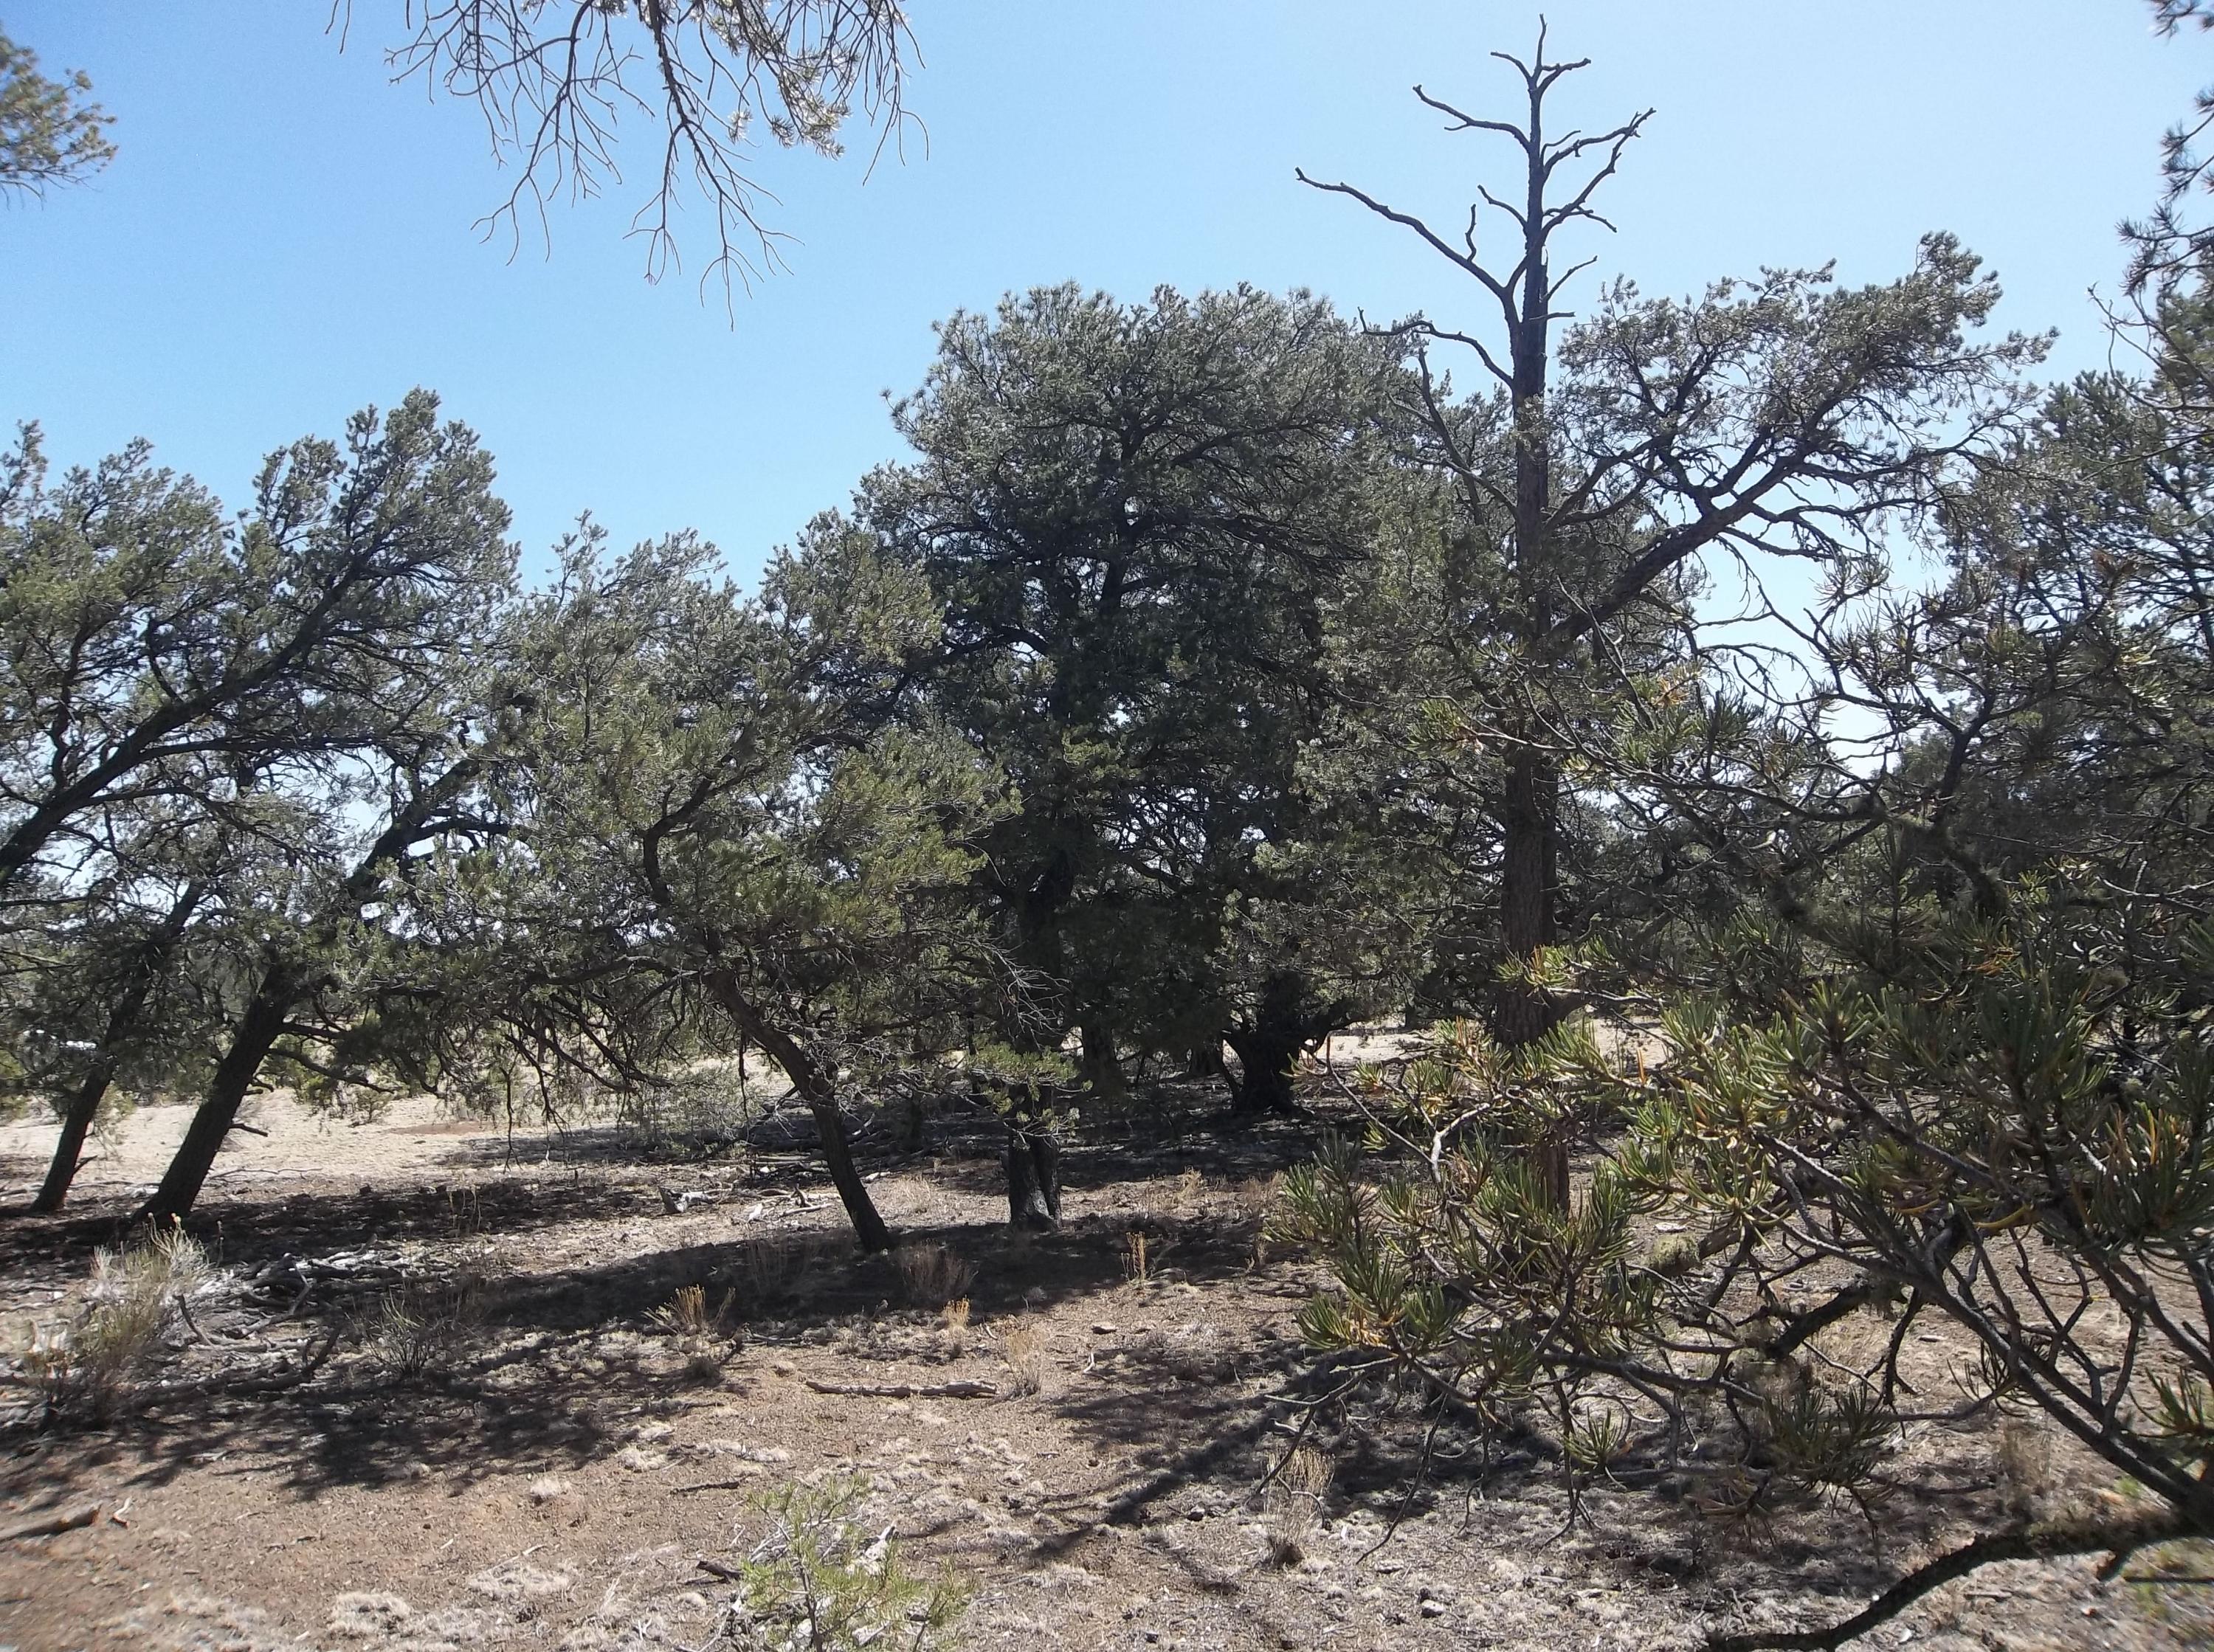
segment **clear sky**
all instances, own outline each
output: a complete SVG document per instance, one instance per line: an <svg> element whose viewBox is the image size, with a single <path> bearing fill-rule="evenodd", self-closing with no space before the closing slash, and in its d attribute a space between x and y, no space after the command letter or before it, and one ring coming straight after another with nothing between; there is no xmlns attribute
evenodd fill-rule
<svg viewBox="0 0 2214 1652"><path fill-rule="evenodd" d="M1482 320L1478 296L1386 225L1295 183L1292 168L1350 180L1448 223L1504 160L1495 140L1446 137L1406 90L1416 80L1467 108L1510 110L1514 88L1486 51L1531 44L1538 7L1481 0L912 0L925 67L910 90L928 137L911 132L904 163L771 156L792 267L726 311L687 273L649 287L642 243L621 239L636 188L552 216L552 246L485 244L471 226L505 193L474 109L390 84L377 47L397 38L401 0L352 0L352 43L341 55L315 0L0 0L0 25L53 71L83 67L113 113L120 158L93 185L0 211L0 418L41 420L58 461L86 462L143 434L164 460L238 500L261 453L423 383L486 437L533 567L568 520L590 507L622 541L694 526L742 572L898 448L881 396L913 388L930 357L932 321L1032 284L1071 279L1135 298L1160 284L1306 286L1381 319L1422 306L1441 320ZM2107 352L2089 290L2114 284L2116 221L2153 199L2158 137L2214 72L2208 38L2156 39L2138 0L1557 0L1547 8L1557 52L1595 59L1563 95L1579 125L1658 110L1603 203L1621 232L1590 249L1650 292L1691 290L1722 275L1835 259L1847 281L1881 280L1905 268L1922 231L1954 229L2003 277L2006 326L2062 331L2055 371L2099 364Z"/></svg>

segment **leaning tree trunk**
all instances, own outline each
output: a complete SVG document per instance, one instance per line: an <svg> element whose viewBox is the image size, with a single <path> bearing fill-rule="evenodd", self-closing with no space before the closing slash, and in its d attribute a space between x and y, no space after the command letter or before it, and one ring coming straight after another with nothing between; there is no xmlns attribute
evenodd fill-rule
<svg viewBox="0 0 2214 1652"><path fill-rule="evenodd" d="M85 1141L119 1064L106 1053L106 1045L81 1085L64 1104L61 1131L45 1180L29 1209L35 1214L50 1214L61 1210L81 1162Z"/></svg>
<svg viewBox="0 0 2214 1652"><path fill-rule="evenodd" d="M875 1206L853 1159L850 1137L836 1099L835 1076L785 1031L770 1023L739 988L736 977L727 969L715 969L707 975L708 988L744 1034L760 1046L784 1072L816 1122L826 1165L861 1247L871 1253L893 1247L893 1235Z"/></svg>
<svg viewBox="0 0 2214 1652"><path fill-rule="evenodd" d="M190 1212L260 1070L281 1035L297 997L289 975L273 968L264 978L212 1076L205 1095L155 1193L137 1213L139 1219L160 1222L179 1220Z"/></svg>
<svg viewBox="0 0 2214 1652"><path fill-rule="evenodd" d="M1004 1157L1009 1200L1011 1225L1038 1231L1055 1231L1060 1227L1061 1199L1059 1142L1049 1131L1026 1130L1010 1120Z"/></svg>
<svg viewBox="0 0 2214 1652"><path fill-rule="evenodd" d="M170 955L206 889L198 880L188 882L157 932L150 937L135 963L123 994L113 1009L91 1067L63 1109L62 1129L45 1180L30 1208L34 1213L49 1214L60 1210L78 1169L86 1137L121 1064L124 1050L135 1033L148 997L167 967Z"/></svg>

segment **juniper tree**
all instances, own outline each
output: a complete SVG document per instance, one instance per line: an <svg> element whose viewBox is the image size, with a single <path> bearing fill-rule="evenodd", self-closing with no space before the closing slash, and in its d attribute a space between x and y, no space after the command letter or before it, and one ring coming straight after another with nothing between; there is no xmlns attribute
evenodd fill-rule
<svg viewBox="0 0 2214 1652"><path fill-rule="evenodd" d="M1329 606L1367 555L1367 475L1390 353L1359 338L1320 301L1239 290L1187 298L1165 289L1136 306L1061 287L1006 300L993 316L960 314L939 328L939 355L922 389L895 409L917 459L869 479L861 517L925 575L945 615L943 638L926 661L932 699L1006 773L1018 807L989 834L980 891L1010 952L1045 984L1047 1027L1000 1031L1052 1048L1075 1030L1092 1085L1119 1088L1118 1048L1208 1052L1237 1030L1253 1104L1280 1105L1300 1044L1332 1022L1290 943L1243 964L1223 950L1232 903L1289 893L1279 862L1319 823L1297 771L1329 704L1324 642Z"/></svg>
<svg viewBox="0 0 2214 1652"><path fill-rule="evenodd" d="M272 1056L305 1071L353 1009L352 962L388 876L468 786L480 656L513 576L505 509L491 493L491 465L467 430L439 420L436 399L419 391L387 415L358 414L341 444L307 439L272 454L259 476L253 506L232 519L197 485L153 467L144 444L49 488L34 430L27 430L0 482L0 632L8 639L0 718L0 857L12 1019L44 1023L41 1081L64 1121L46 1202L59 1198L100 1099L121 1071L159 1061L179 1082L205 1073L207 1087L185 1143L148 1210L182 1215ZM46 1008L66 1001L83 1027L58 1045ZM26 1049L38 1055L41 1029L25 1027Z"/></svg>
<svg viewBox="0 0 2214 1652"><path fill-rule="evenodd" d="M204 743L257 753L264 765L252 777L235 754L228 786L188 796L192 807L250 829L264 852L231 869L234 956L223 1029L203 1096L175 1155L140 1214L161 1220L190 1211L244 1101L272 1070L302 1085L358 1083L378 1060L405 1058L380 1045L376 985L389 950L410 945L406 906L430 844L499 830L484 807L489 774L512 736L515 712L498 674L500 626L514 594L514 551L505 537L508 514L490 491L491 466L466 427L438 422L436 399L419 391L381 419L370 409L351 420L344 445L305 440L271 457L235 541L237 555L188 599L227 598L248 617L309 609L315 619L289 627L284 658L241 672L220 653L192 661L217 682L256 676L272 692L233 696L233 710Z"/></svg>

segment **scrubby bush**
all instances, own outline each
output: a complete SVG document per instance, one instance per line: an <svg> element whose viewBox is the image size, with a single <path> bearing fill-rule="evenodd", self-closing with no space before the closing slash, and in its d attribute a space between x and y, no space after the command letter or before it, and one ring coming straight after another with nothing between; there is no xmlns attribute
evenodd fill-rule
<svg viewBox="0 0 2214 1652"><path fill-rule="evenodd" d="M786 1484L761 1493L752 1501L752 1512L766 1522L767 1530L734 1570L739 1593L726 1604L719 1632L737 1647L766 1652L854 1652L867 1647L920 1649L941 1643L966 1605L967 1589L948 1568L927 1579L908 1572L890 1527L872 1535L859 1522L866 1482L846 1478L816 1485Z"/></svg>

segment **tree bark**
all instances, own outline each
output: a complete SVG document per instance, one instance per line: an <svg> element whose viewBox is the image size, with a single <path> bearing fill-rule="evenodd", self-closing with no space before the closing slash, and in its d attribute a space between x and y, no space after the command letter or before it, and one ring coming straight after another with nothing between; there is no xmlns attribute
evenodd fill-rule
<svg viewBox="0 0 2214 1652"><path fill-rule="evenodd" d="M1243 1070L1242 1079L1232 1085L1232 1112L1240 1117L1287 1113L1296 1111L1293 1082L1303 1042L1297 1035L1263 1027L1249 1032L1231 1031L1224 1036L1238 1056Z"/></svg>
<svg viewBox="0 0 2214 1652"><path fill-rule="evenodd" d="M1504 790L1504 835L1501 897L1501 942L1511 963L1526 966L1556 939L1554 889L1558 779L1551 765L1541 755L1525 747L1510 758ZM1560 1021L1560 1007L1544 988L1520 981L1502 981L1498 987L1493 1026L1495 1035L1511 1048L1530 1045L1545 1037ZM1556 1207L1567 1204L1569 1189L1568 1143L1550 1135L1532 1145L1532 1167L1542 1191Z"/></svg>
<svg viewBox="0 0 2214 1652"><path fill-rule="evenodd" d="M1061 1217L1060 1145L1050 1132L1026 1131L1010 1121L1004 1157L1010 1209L1010 1225L1041 1231L1057 1231Z"/></svg>
<svg viewBox="0 0 2214 1652"><path fill-rule="evenodd" d="M1098 1017L1088 1017L1081 1022L1081 1075L1087 1086L1104 1100L1120 1100L1127 1095L1128 1086L1121 1067L1112 1027Z"/></svg>
<svg viewBox="0 0 2214 1652"><path fill-rule="evenodd" d="M861 1247L872 1253L893 1247L893 1235L875 1206L852 1156L850 1137L836 1099L835 1076L787 1033L772 1024L743 992L734 974L725 966L709 971L706 978L709 990L744 1034L776 1062L816 1119L826 1165Z"/></svg>
<svg viewBox="0 0 2214 1652"><path fill-rule="evenodd" d="M213 1076L207 1092L155 1193L137 1213L138 1219L161 1222L180 1220L192 1210L261 1067L280 1037L301 991L292 975L279 966L267 970Z"/></svg>
<svg viewBox="0 0 2214 1652"><path fill-rule="evenodd" d="M1297 1112L1293 1081L1300 1058L1337 1026L1348 1006L1336 1002L1318 1009L1307 1000L1304 978L1295 971L1285 968L1272 974L1263 984L1250 1027L1228 1028L1222 1036L1239 1058L1243 1079L1232 1086L1233 1113L1242 1116Z"/></svg>
<svg viewBox="0 0 2214 1652"><path fill-rule="evenodd" d="M44 1183L29 1209L34 1213L49 1214L60 1210L79 1167L84 1143L121 1063L126 1044L134 1035L148 996L167 966L168 959L206 887L198 880L188 882L157 932L150 938L134 966L123 994L113 1007L91 1067L64 1108L61 1131Z"/></svg>

